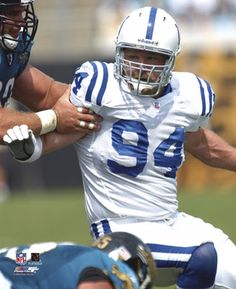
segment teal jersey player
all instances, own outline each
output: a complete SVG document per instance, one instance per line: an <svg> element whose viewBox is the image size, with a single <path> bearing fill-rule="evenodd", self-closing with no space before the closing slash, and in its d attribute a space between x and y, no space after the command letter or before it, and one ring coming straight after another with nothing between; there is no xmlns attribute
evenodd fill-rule
<svg viewBox="0 0 236 289"><path fill-rule="evenodd" d="M7 53L5 49L0 46L0 76L1 74L0 81L0 107L4 107L8 102L11 95L15 80L22 72L26 67L28 63L32 46L32 42L22 53L22 43L20 42L14 51L8 51ZM21 39L23 34L19 34L19 39Z"/></svg>
<svg viewBox="0 0 236 289"><path fill-rule="evenodd" d="M0 289L77 289L80 282L87 278L91 280L91 273L94 274L93 279L99 278L103 275L110 281L114 288L119 289L139 289L138 280L133 270L127 265L121 261L117 261L108 256L108 254L96 248L88 247L70 243L57 243L52 242L48 243L40 243L27 246L22 246L0 250Z"/></svg>

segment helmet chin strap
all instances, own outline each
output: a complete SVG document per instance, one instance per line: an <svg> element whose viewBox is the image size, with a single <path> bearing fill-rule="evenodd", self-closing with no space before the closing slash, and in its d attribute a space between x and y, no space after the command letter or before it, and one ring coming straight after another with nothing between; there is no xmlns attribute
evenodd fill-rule
<svg viewBox="0 0 236 289"><path fill-rule="evenodd" d="M13 37L9 34L5 34L2 36L0 36L0 41L2 44L3 48L8 48L10 50L14 50L17 46L18 44L17 39L18 41L18 37L16 38Z"/></svg>
<svg viewBox="0 0 236 289"><path fill-rule="evenodd" d="M139 83L139 84L135 81L131 82L127 82L127 84L129 88L132 92L135 92L138 96L147 97L152 97L156 96L159 92L160 91L160 87L154 87L150 85L141 83Z"/></svg>

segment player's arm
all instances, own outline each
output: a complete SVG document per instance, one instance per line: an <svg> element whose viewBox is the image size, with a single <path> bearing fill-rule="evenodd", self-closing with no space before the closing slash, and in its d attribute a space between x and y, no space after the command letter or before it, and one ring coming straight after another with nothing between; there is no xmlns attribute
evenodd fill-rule
<svg viewBox="0 0 236 289"><path fill-rule="evenodd" d="M37 135L51 131L53 131L56 127L61 125L61 122L57 123L57 118L50 118L51 111L43 111L38 113L45 114L43 119L41 115L41 120L36 113L26 112L22 112L18 111L8 108L0 108L0 144L4 144L3 137L6 133L8 129L20 123L27 124L29 128L31 128L33 132ZM90 113L88 109L84 108L79 110L81 111L76 113L77 115L76 122L73 121L73 117L71 117L71 125L72 131L78 132L83 134L88 132L88 127L90 130L96 130L100 129L100 124L101 118L97 115ZM59 117L63 119L63 114ZM70 123L70 119L67 118ZM68 129L69 133L71 131Z"/></svg>
<svg viewBox="0 0 236 289"><path fill-rule="evenodd" d="M21 118L19 114L15 117L12 112L7 123L4 123L5 127L1 127L0 132L0 138L5 134L7 129L21 123L26 123L36 134L40 133L43 134L55 129L60 132L65 133L78 132L83 131L83 128L88 128L89 123L95 123L92 129L98 129L96 123L100 118L94 114L87 113L87 110L83 110L82 114L69 100L70 92L69 85L56 81L47 75L31 65L27 65L27 66L17 79L16 79L13 90L12 97L22 103L33 111L44 111L37 115L22 114ZM81 127L81 121L83 121L83 127ZM44 129L43 125L47 125L46 129ZM5 115L3 115L3 116L5 120ZM31 121L29 123L29 117Z"/></svg>
<svg viewBox="0 0 236 289"><path fill-rule="evenodd" d="M0 108L0 144L3 144L3 137L9 128L19 123L25 123L37 134L39 134L42 126L39 117L34 113L25 113L6 108Z"/></svg>
<svg viewBox="0 0 236 289"><path fill-rule="evenodd" d="M33 111L37 111L45 109L48 109L53 107L57 101L63 94L70 85L64 83L58 82L32 65L28 64L21 74L16 78L15 83L13 88L12 97L25 105Z"/></svg>
<svg viewBox="0 0 236 289"><path fill-rule="evenodd" d="M90 132L89 130L85 130L81 132L66 134L61 134L56 132L52 132L41 136L35 136L33 132L29 129L27 125L18 125L20 126L15 126L7 131L3 138L4 142L8 147L13 156L17 161L24 162L31 162L35 161L41 157L41 155L49 153L63 148L75 142Z"/></svg>
<svg viewBox="0 0 236 289"><path fill-rule="evenodd" d="M46 88L50 85L51 80L50 78L40 74L40 72L32 67L29 64L15 81L13 89L12 96L14 98L25 105L33 111L38 110L47 109L46 103L44 109L42 104L37 107L35 102L42 103L43 96L46 92ZM42 124L40 119L35 113L25 112L21 112L6 108L0 108L0 143L3 144L3 136L9 128L21 123L25 123L37 134L41 133L42 128ZM37 90L33 88L37 87L35 80L37 79L43 83L41 90L37 89ZM53 111L52 113L52 122L53 120Z"/></svg>
<svg viewBox="0 0 236 289"><path fill-rule="evenodd" d="M185 134L185 149L194 156L206 164L213 167L230 170L232 171L236 171L236 149L230 145L218 135L212 131L206 128L201 128L195 132L189 132Z"/></svg>
<svg viewBox="0 0 236 289"><path fill-rule="evenodd" d="M69 145L74 143L89 133L91 133L91 131L90 131L86 130L88 131L66 134L62 134L55 132L50 133L42 136L40 137L42 142L42 155L48 154L49 153L66 147Z"/></svg>

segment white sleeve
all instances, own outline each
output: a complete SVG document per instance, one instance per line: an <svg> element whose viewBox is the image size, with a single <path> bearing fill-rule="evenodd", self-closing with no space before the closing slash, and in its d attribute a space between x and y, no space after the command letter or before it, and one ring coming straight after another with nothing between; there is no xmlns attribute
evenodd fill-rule
<svg viewBox="0 0 236 289"><path fill-rule="evenodd" d="M101 108L103 104L104 98L105 93L108 81L108 64L104 62L93 61L91 62L85 62L81 67L76 70L74 79L71 88L71 94L70 99L73 104L77 106L82 106L87 107L91 109L97 113Z"/></svg>
<svg viewBox="0 0 236 289"><path fill-rule="evenodd" d="M88 62L86 62L79 67L75 72L74 78L71 87L70 100L75 106L80 107L86 107L90 108L91 107L91 103L90 103L85 100L86 98L87 91L90 83L93 76Z"/></svg>
<svg viewBox="0 0 236 289"><path fill-rule="evenodd" d="M195 131L199 129L199 127L206 127L208 124L213 111L215 100L215 95L213 90L211 86L207 81L202 79L191 73L183 73L179 79L180 81L180 86L181 94L184 100L185 105L185 109L188 113L187 114L189 119L189 123L186 131Z"/></svg>

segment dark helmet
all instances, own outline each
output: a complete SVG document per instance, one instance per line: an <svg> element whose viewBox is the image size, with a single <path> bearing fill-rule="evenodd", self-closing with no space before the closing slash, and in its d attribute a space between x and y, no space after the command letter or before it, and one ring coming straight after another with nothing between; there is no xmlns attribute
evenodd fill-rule
<svg viewBox="0 0 236 289"><path fill-rule="evenodd" d="M25 51L30 44L32 43L36 33L38 24L38 19L34 12L34 8L33 4L34 0L0 0L0 42L3 48L9 51L14 51L17 47L17 51L21 53ZM24 8L22 16L23 20L17 20L14 16L14 10L19 6ZM18 36L14 37L8 33L7 34L6 25L9 27L17 27L19 30Z"/></svg>
<svg viewBox="0 0 236 289"><path fill-rule="evenodd" d="M114 232L103 236L97 239L92 245L108 253L110 257L116 260L122 260L134 271L137 276L139 283L141 289L147 289L151 288L154 281L155 275L155 268L154 261L152 257L151 253L147 245L143 243L140 239L133 235L129 233L123 232Z"/></svg>

